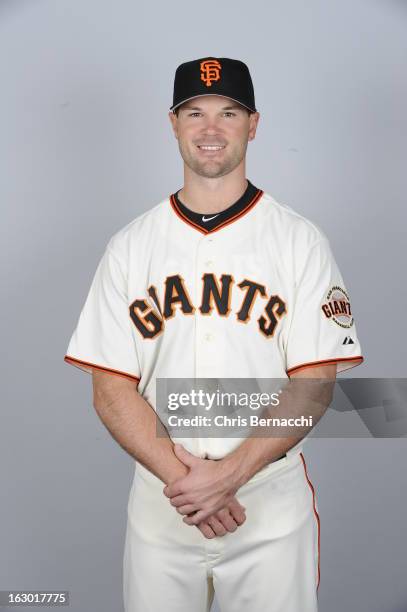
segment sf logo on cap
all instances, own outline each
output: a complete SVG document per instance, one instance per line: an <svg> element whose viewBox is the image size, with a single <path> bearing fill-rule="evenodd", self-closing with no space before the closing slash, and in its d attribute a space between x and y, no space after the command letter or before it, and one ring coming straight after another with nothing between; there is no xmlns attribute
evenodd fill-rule
<svg viewBox="0 0 407 612"><path fill-rule="evenodd" d="M220 80L220 72L221 66L218 60L206 60L201 62L200 66L201 72L201 79L206 85L208 87L212 86L212 81L216 81Z"/></svg>

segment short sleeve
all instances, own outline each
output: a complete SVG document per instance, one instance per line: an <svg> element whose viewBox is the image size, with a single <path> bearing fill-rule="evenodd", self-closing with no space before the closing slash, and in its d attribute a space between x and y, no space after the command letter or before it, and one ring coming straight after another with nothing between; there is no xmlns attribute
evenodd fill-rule
<svg viewBox="0 0 407 612"><path fill-rule="evenodd" d="M109 242L98 265L88 294L68 346L64 361L80 368L84 371L90 373L95 369L101 370L127 378L138 383L140 379L140 370L139 363L127 296L127 278L124 264L113 251Z"/></svg>
<svg viewBox="0 0 407 612"><path fill-rule="evenodd" d="M295 292L286 344L286 370L288 375L308 367L332 364L336 363L338 373L363 363L363 359L351 305L350 298L326 237L324 237L312 245L308 255L299 267L301 272L295 283Z"/></svg>

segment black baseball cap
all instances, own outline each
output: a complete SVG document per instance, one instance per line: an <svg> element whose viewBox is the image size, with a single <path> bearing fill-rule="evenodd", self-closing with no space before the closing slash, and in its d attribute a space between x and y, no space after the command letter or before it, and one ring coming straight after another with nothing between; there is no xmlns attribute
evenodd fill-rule
<svg viewBox="0 0 407 612"><path fill-rule="evenodd" d="M249 109L252 113L256 111L253 85L248 66L243 61L227 58L206 57L183 63L176 68L173 96L173 104L170 108L173 112L179 106L188 100L205 95L216 95L228 97Z"/></svg>

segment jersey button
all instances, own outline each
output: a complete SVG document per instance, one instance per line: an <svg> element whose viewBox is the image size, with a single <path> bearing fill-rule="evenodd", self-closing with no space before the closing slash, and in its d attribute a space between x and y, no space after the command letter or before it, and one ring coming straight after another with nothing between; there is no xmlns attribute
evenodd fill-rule
<svg viewBox="0 0 407 612"><path fill-rule="evenodd" d="M205 262L205 266L208 267L212 267L213 263L213 261L212 260L208 260Z"/></svg>
<svg viewBox="0 0 407 612"><path fill-rule="evenodd" d="M206 333L204 337L206 341L210 342L211 341L213 336L212 335L211 333Z"/></svg>

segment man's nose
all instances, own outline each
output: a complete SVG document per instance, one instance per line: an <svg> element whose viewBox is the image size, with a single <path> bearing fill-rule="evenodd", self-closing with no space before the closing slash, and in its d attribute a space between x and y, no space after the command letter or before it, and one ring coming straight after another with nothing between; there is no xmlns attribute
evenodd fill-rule
<svg viewBox="0 0 407 612"><path fill-rule="evenodd" d="M219 119L218 117L212 117L206 116L204 122L204 131L212 133L219 132L220 128Z"/></svg>

